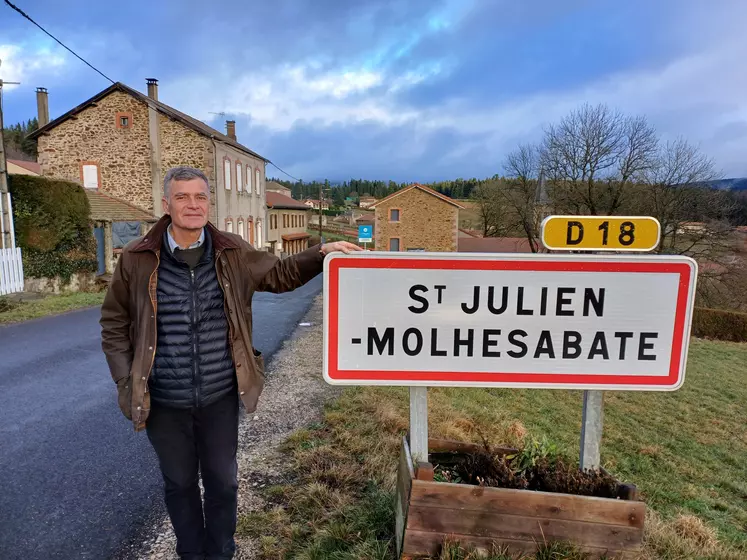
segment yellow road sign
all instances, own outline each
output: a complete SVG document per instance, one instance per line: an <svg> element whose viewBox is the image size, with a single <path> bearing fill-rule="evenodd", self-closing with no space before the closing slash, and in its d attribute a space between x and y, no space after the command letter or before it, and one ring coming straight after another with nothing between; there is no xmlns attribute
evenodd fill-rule
<svg viewBox="0 0 747 560"><path fill-rule="evenodd" d="M545 247L550 250L579 250L629 252L643 252L653 250L659 243L661 230L659 222L654 217L638 216L634 217L612 216L549 216L542 223L541 238Z"/></svg>

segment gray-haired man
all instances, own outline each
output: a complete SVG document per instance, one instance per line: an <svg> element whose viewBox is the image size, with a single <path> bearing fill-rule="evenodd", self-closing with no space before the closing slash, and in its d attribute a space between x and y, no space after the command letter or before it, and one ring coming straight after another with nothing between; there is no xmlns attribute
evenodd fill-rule
<svg viewBox="0 0 747 560"><path fill-rule="evenodd" d="M169 170L164 181L163 216L147 235L128 244L121 254L102 308L102 347L117 386L119 406L138 432L145 429L157 455L165 483L165 501L177 538L177 553L183 559L230 558L234 555L237 499L237 478L238 400L250 412L254 410L264 382L263 358L252 346L251 298L255 291L285 292L299 287L321 272L325 254L361 250L351 243L339 242L317 246L282 261L265 251L257 251L238 236L217 230L208 220L210 194L207 177L197 169L180 167ZM205 493L203 507L198 484L198 472L202 477Z"/></svg>

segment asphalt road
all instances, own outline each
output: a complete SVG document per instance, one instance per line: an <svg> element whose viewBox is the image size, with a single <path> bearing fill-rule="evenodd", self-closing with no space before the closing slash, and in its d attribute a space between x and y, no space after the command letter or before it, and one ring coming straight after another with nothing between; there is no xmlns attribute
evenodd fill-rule
<svg viewBox="0 0 747 560"><path fill-rule="evenodd" d="M0 328L0 560L85 559L102 560L114 556L124 543L134 541L163 509L162 500L162 481L154 453L144 433L135 434L130 423L121 415L116 403L116 392L100 347L99 309L95 308ZM290 336L322 286L321 276L295 292L279 295L258 293L253 301L255 346L270 359L285 339Z"/></svg>

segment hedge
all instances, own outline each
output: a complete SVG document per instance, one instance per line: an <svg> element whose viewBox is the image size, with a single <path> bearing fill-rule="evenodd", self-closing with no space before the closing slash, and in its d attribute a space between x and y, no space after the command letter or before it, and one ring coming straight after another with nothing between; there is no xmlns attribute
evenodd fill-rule
<svg viewBox="0 0 747 560"><path fill-rule="evenodd" d="M89 201L83 188L76 183L28 175L10 175L9 189L13 198L14 221L17 245L22 249L25 275L31 277L59 277L66 283L75 272L95 272L97 268L96 245L93 237Z"/></svg>
<svg viewBox="0 0 747 560"><path fill-rule="evenodd" d="M747 313L742 313L724 310L701 308L695 308L693 317L692 330L692 334L697 337L737 342L747 342Z"/></svg>

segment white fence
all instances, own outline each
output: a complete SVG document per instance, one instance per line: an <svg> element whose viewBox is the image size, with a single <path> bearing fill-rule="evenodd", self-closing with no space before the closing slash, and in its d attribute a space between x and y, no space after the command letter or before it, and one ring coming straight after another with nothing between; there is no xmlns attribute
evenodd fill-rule
<svg viewBox="0 0 747 560"><path fill-rule="evenodd" d="M0 295L4 295L23 291L24 287L24 281L21 248L9 248L7 249L0 249Z"/></svg>

